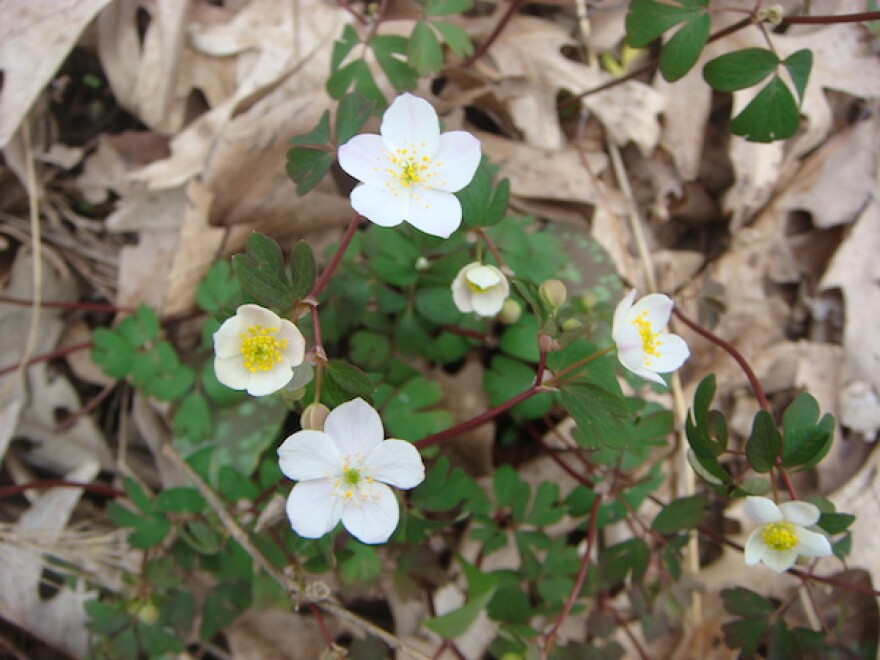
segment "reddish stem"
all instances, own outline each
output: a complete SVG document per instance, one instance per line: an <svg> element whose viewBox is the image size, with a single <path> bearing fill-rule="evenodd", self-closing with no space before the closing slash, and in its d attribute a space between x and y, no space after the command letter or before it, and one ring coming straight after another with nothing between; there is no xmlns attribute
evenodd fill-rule
<svg viewBox="0 0 880 660"><path fill-rule="evenodd" d="M314 286L308 297L316 300L319 295L326 286L342 259L360 223L361 216L357 213L352 219L342 238L338 248L325 270Z"/></svg>
<svg viewBox="0 0 880 660"><path fill-rule="evenodd" d="M481 43L474 53L464 60L460 66L464 68L468 67L482 57L489 49L522 5L525 4L525 0L511 0L510 5L505 13L485 41Z"/></svg>
<svg viewBox="0 0 880 660"><path fill-rule="evenodd" d="M793 24L830 24L841 23L864 22L880 20L880 11L865 12L839 15L811 16L791 16L783 18L782 23L786 25Z"/></svg>
<svg viewBox="0 0 880 660"><path fill-rule="evenodd" d="M551 629L544 637L544 650L548 653L552 648L559 629L566 619L580 594L589 568L592 548L596 536L598 509L602 499L602 494L594 493L595 497L590 510L590 517L587 535L587 542L585 551L575 583L566 601L562 610Z"/></svg>
<svg viewBox="0 0 880 660"><path fill-rule="evenodd" d="M323 614L318 606L313 603L309 603L310 609L315 619L324 640L327 645L328 649L333 650L335 643L334 639L326 625L323 616Z"/></svg>
<svg viewBox="0 0 880 660"><path fill-rule="evenodd" d="M61 479L47 479L18 485L8 486L0 488L0 499L17 495L25 492L29 490L40 489L65 488L79 488L94 494L110 498L122 498L127 497L126 493L109 486L101 484L68 481Z"/></svg>
<svg viewBox="0 0 880 660"><path fill-rule="evenodd" d="M57 425L56 430L62 432L69 430L82 417L92 412L115 388L116 381L105 386L100 392L78 411L70 415Z"/></svg>
<svg viewBox="0 0 880 660"><path fill-rule="evenodd" d="M36 363L50 360L67 355L80 350L89 349L93 346L93 342L89 341L62 347L53 351L33 356L24 364L26 368ZM0 377L13 372L19 369L20 363L8 366L0 369Z"/></svg>
<svg viewBox="0 0 880 660"><path fill-rule="evenodd" d="M113 313L124 312L133 313L135 309L127 307L119 307L112 304L106 303L74 302L64 301L40 301L39 306L42 308L47 308L77 310L91 312L104 312ZM33 306L34 301L30 300L0 295L0 303L29 307Z"/></svg>

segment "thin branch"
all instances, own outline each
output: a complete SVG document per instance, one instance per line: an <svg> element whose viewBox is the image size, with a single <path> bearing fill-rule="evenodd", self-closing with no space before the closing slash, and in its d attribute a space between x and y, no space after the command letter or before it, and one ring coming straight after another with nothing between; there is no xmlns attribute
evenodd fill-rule
<svg viewBox="0 0 880 660"><path fill-rule="evenodd" d="M361 216L357 213L351 220L347 229L341 240L336 252L307 297L316 300L319 295L326 286L329 280L341 261L360 223Z"/></svg>
<svg viewBox="0 0 880 660"><path fill-rule="evenodd" d="M58 358L80 350L89 349L93 347L93 342L89 341L62 347L49 352L32 356L25 362L21 362L0 369L0 377L22 368L27 368L37 363Z"/></svg>
<svg viewBox="0 0 880 660"><path fill-rule="evenodd" d="M460 66L464 68L468 67L486 54L491 46L497 39L510 21L523 4L525 4L525 0L511 0L510 4L505 13L490 34L471 55L462 62Z"/></svg>
<svg viewBox="0 0 880 660"><path fill-rule="evenodd" d="M47 479L16 485L4 487L0 488L0 499L14 496L25 492L29 490L38 490L60 488L78 488L90 493L101 496L111 498L122 498L127 497L126 493L107 485L92 483L69 481L61 479Z"/></svg>

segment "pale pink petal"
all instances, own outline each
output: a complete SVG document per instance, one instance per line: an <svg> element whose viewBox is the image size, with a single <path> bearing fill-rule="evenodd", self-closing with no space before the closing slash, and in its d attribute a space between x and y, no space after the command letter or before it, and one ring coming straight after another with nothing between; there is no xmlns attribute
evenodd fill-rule
<svg viewBox="0 0 880 660"><path fill-rule="evenodd" d="M816 524L821 514L820 510L814 505L810 503L801 501L793 501L780 504L779 507L785 521L793 523L800 526L810 526Z"/></svg>
<svg viewBox="0 0 880 660"><path fill-rule="evenodd" d="M798 555L797 551L794 549L782 552L772 550L767 547L763 557L763 563L778 573L785 572L794 565Z"/></svg>
<svg viewBox="0 0 880 660"><path fill-rule="evenodd" d="M292 490L287 501L286 510L293 530L300 536L306 538L320 538L335 528L342 516L342 499L333 495L333 485L324 480L312 480L298 482Z"/></svg>
<svg viewBox="0 0 880 660"><path fill-rule="evenodd" d="M650 356L650 368L654 371L661 373L666 373L674 371L680 367L687 359L690 355L689 349L685 341L677 335L670 333L662 333L655 344L660 354L659 356Z"/></svg>
<svg viewBox="0 0 880 660"><path fill-rule="evenodd" d="M406 220L415 227L427 234L447 238L460 226L462 218L462 210L459 200L451 193L421 188L412 194L409 211Z"/></svg>
<svg viewBox="0 0 880 660"><path fill-rule="evenodd" d="M244 329L242 319L238 314L226 320L213 335L214 350L217 357L222 358L229 358L240 354L241 344L241 334Z"/></svg>
<svg viewBox="0 0 880 660"><path fill-rule="evenodd" d="M289 436L278 448L279 466L284 475L293 480L300 481L315 479L322 479L338 476L342 474L343 460L336 444L330 436L323 432L310 430L301 430Z"/></svg>
<svg viewBox="0 0 880 660"><path fill-rule="evenodd" d="M749 536L744 548L744 558L747 565L753 565L761 561L764 557L765 553L768 549L761 537L762 527L757 527Z"/></svg>
<svg viewBox="0 0 880 660"><path fill-rule="evenodd" d="M648 294L633 305L627 317L631 320L645 312L645 318L654 332L658 332L664 329L668 322L673 306L673 302L668 296L661 294Z"/></svg>
<svg viewBox="0 0 880 660"><path fill-rule="evenodd" d="M457 192L469 184L473 178L481 160L480 142L477 138L465 131L451 131L441 135L439 139L439 148L432 160L432 169L437 175L430 180L431 187L448 192Z"/></svg>
<svg viewBox="0 0 880 660"><path fill-rule="evenodd" d="M351 193L350 198L351 204L354 210L374 223L383 227L391 227L399 225L408 216L410 205L410 196L408 192L402 193L394 191L390 188L362 184L355 187Z"/></svg>
<svg viewBox="0 0 880 660"><path fill-rule="evenodd" d="M496 315L502 308L507 296L503 288L499 287L488 291L476 293L472 294L472 301L474 310L479 316L490 317Z"/></svg>
<svg viewBox="0 0 880 660"><path fill-rule="evenodd" d="M628 313L632 306L636 295L636 290L632 289L618 304L614 313L612 327L612 335L613 339L618 345L618 349L620 349L619 345L621 341L617 336L627 328L631 326L626 321ZM641 348L641 340L639 340L639 345Z"/></svg>
<svg viewBox="0 0 880 660"><path fill-rule="evenodd" d="M359 181L376 186L382 186L392 175L387 171L390 166L384 141L379 135L372 134L356 135L347 143L339 147L338 152L339 165L348 174Z"/></svg>
<svg viewBox="0 0 880 660"><path fill-rule="evenodd" d="M425 468L418 450L411 443L397 439L387 439L378 445L365 460L363 467L368 475L378 481L403 489L413 488L423 481L425 476Z"/></svg>
<svg viewBox="0 0 880 660"><path fill-rule="evenodd" d="M797 534L799 543L795 549L797 553L809 557L823 557L832 555L832 547L827 537L820 533L804 529L798 529Z"/></svg>
<svg viewBox="0 0 880 660"><path fill-rule="evenodd" d="M385 112L381 123L380 132L385 144L392 150L401 148L416 149L421 155L433 156L437 151L440 132L438 116L431 104L420 98L406 93L397 97Z"/></svg>
<svg viewBox="0 0 880 660"><path fill-rule="evenodd" d="M300 330L290 321L284 320L277 336L278 340L287 340L287 346L281 352L283 357L292 366L296 366L302 363L304 359L306 342Z"/></svg>
<svg viewBox="0 0 880 660"><path fill-rule="evenodd" d="M215 357L214 364L214 370L218 381L229 388L237 390L243 390L247 388L251 374L244 366L242 357L239 354L232 357Z"/></svg>
<svg viewBox="0 0 880 660"><path fill-rule="evenodd" d="M265 328L280 328L281 324L281 320L279 316L270 310L255 304L245 304L237 308L237 314L242 317L245 329L250 326L260 325Z"/></svg>
<svg viewBox="0 0 880 660"><path fill-rule="evenodd" d="M369 492L369 499L362 501L353 499L346 502L342 512L342 522L346 529L356 538L364 544L374 544L386 542L398 525L400 515L398 502L390 488L380 483L375 483Z"/></svg>
<svg viewBox="0 0 880 660"><path fill-rule="evenodd" d="M771 500L764 497L750 496L745 499L744 510L745 514L752 520L762 524L779 522L783 522L783 515L778 506Z"/></svg>
<svg viewBox="0 0 880 660"><path fill-rule="evenodd" d="M384 432L381 420L377 411L359 397L338 406L329 413L324 426L324 432L333 439L343 457L359 452L364 458L371 453L384 438Z"/></svg>
<svg viewBox="0 0 880 660"><path fill-rule="evenodd" d="M293 378L293 372L290 366L280 363L268 371L257 371L250 374L246 390L251 396L265 396L273 393L283 388Z"/></svg>

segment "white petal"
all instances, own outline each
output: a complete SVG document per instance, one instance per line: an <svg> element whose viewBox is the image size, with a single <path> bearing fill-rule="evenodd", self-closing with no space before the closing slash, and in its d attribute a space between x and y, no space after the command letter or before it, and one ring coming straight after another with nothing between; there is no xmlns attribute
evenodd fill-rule
<svg viewBox="0 0 880 660"><path fill-rule="evenodd" d="M505 280L504 275L496 268L492 266L483 265L479 265L469 270L466 275L467 280L480 288L485 290L500 283Z"/></svg>
<svg viewBox="0 0 880 660"><path fill-rule="evenodd" d="M757 527L749 536L744 549L744 555L745 563L750 566L760 562L768 549L761 537L761 533L764 527Z"/></svg>
<svg viewBox="0 0 880 660"><path fill-rule="evenodd" d="M293 480L300 481L316 479L322 479L341 475L343 461L336 444L330 436L323 432L310 430L302 430L289 436L278 448L279 466L284 475Z"/></svg>
<svg viewBox="0 0 880 660"><path fill-rule="evenodd" d="M797 553L809 557L823 557L832 555L832 547L827 537L820 533L800 528L797 533L799 543L795 549Z"/></svg>
<svg viewBox="0 0 880 660"><path fill-rule="evenodd" d="M743 510L748 517L755 522L764 523L783 522L783 516L778 506L771 500L764 497L748 496L745 501Z"/></svg>
<svg viewBox="0 0 880 660"><path fill-rule="evenodd" d="M356 453L360 453L364 458L371 453L384 438L384 432L381 420L377 411L359 397L338 406L329 413L324 426L324 432L333 439L343 457Z"/></svg>
<svg viewBox="0 0 880 660"><path fill-rule="evenodd" d="M421 188L411 194L409 211L406 220L415 227L427 234L447 238L460 226L462 218L462 210L459 200L451 193Z"/></svg>
<svg viewBox="0 0 880 660"><path fill-rule="evenodd" d="M636 296L636 290L632 289L618 304L614 313L612 327L612 334L614 342L619 344L618 334L630 325L626 322L626 318Z"/></svg>
<svg viewBox="0 0 880 660"><path fill-rule="evenodd" d="M281 324L281 318L276 314L270 310L255 304L246 304L238 307L237 313L242 319L243 323L246 327L258 325L268 328L280 328Z"/></svg>
<svg viewBox="0 0 880 660"><path fill-rule="evenodd" d="M645 312L645 318L654 332L659 332L667 325L673 306L673 302L668 296L661 294L649 294L644 297L634 304L627 315L627 319L631 320Z"/></svg>
<svg viewBox="0 0 880 660"><path fill-rule="evenodd" d="M379 226L390 227L399 225L408 215L410 204L409 195L404 193L394 194L389 188L362 184L354 188L350 196L351 205L357 212Z"/></svg>
<svg viewBox="0 0 880 660"><path fill-rule="evenodd" d="M498 287L491 290L483 292L475 292L472 296L472 300L474 311L479 315L485 317L495 316L502 308L507 296L502 287Z"/></svg>
<svg viewBox="0 0 880 660"><path fill-rule="evenodd" d="M820 509L811 503L800 501L782 503L779 507L785 521L793 523L797 525L807 527L816 524L821 514Z"/></svg>
<svg viewBox="0 0 880 660"><path fill-rule="evenodd" d="M224 358L229 358L240 354L241 346L241 334L244 328L243 318L236 314L225 321L223 323L213 335L214 350L217 357Z"/></svg>
<svg viewBox="0 0 880 660"><path fill-rule="evenodd" d="M457 275L453 281L451 288L454 303L456 307L460 312L467 313L473 311L472 298L472 292L468 286L465 277L468 268L466 265Z"/></svg>
<svg viewBox="0 0 880 660"><path fill-rule="evenodd" d="M381 123L380 132L385 143L392 150L399 148L416 149L422 155L433 156L437 151L440 132L438 116L431 104L420 98L407 93L397 97L385 112Z"/></svg>
<svg viewBox="0 0 880 660"><path fill-rule="evenodd" d="M439 148L432 161L437 176L431 179L431 186L439 190L449 192L457 192L470 183L473 178L481 160L480 142L477 138L465 131L451 131L441 135L439 139Z"/></svg>
<svg viewBox="0 0 880 660"><path fill-rule="evenodd" d="M674 371L681 367L690 355L689 348L684 340L680 336L670 333L661 333L658 338L659 344L655 344L660 355L650 357L650 368L654 371L661 373L666 373Z"/></svg>
<svg viewBox="0 0 880 660"><path fill-rule="evenodd" d="M398 503L391 489L383 484L377 483L370 490L370 499L366 501L360 501L350 500L345 503L342 514L342 522L346 529L356 538L363 543L374 544L386 542L396 528L399 521L400 512Z"/></svg>
<svg viewBox="0 0 880 660"><path fill-rule="evenodd" d="M287 361L290 366L296 366L302 363L304 359L306 342L304 337L298 327L288 320L283 320L280 331L276 337L280 340L287 340L287 346L281 351L283 358Z"/></svg>
<svg viewBox="0 0 880 660"><path fill-rule="evenodd" d="M413 488L423 481L425 476L425 468L418 450L411 443L398 439L387 439L379 444L366 459L363 465L367 474L377 480L396 487L404 489Z"/></svg>
<svg viewBox="0 0 880 660"><path fill-rule="evenodd" d="M263 372L259 371L251 373L246 389L251 396L265 396L273 393L283 388L293 378L293 372L290 366L283 363L280 363L268 371Z"/></svg>
<svg viewBox="0 0 880 660"><path fill-rule="evenodd" d="M287 501L286 510L293 530L300 536L307 538L319 538L334 529L342 517L342 500L332 494L333 485L324 480L301 481L294 486Z"/></svg>
<svg viewBox="0 0 880 660"><path fill-rule="evenodd" d="M391 177L386 169L390 166L384 141L379 135L371 134L362 134L354 137L347 143L339 147L338 152L339 165L348 174L359 181L376 186L381 186Z"/></svg>
<svg viewBox="0 0 880 660"><path fill-rule="evenodd" d="M798 554L795 549L783 552L771 550L768 547L763 557L764 563L773 570L779 573L785 572L794 565Z"/></svg>
<svg viewBox="0 0 880 660"><path fill-rule="evenodd" d="M218 381L229 388L237 390L243 390L247 388L251 374L244 366L242 357L238 354L232 357L216 357L214 361L214 370Z"/></svg>
<svg viewBox="0 0 880 660"><path fill-rule="evenodd" d="M644 367L640 367L636 369L631 369L632 372L642 378L656 383L665 387L667 386L666 381L658 374Z"/></svg>

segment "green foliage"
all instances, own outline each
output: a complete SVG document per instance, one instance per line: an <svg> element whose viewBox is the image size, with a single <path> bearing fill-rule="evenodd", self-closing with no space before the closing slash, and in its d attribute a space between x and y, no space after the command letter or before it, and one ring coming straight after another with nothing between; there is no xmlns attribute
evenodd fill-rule
<svg viewBox="0 0 880 660"><path fill-rule="evenodd" d="M468 597L466 603L460 607L446 614L426 619L422 622L424 626L446 639L452 639L460 636L467 631L492 598L497 587L497 577L493 574L482 573L463 558L459 558L468 586Z"/></svg>
<svg viewBox="0 0 880 660"><path fill-rule="evenodd" d="M471 182L455 195L461 203L463 212L463 225L468 228L485 227L496 225L503 219L507 211L509 199L509 180L505 178L500 181L497 186L493 186L493 168L484 156Z"/></svg>
<svg viewBox="0 0 880 660"><path fill-rule="evenodd" d="M782 465L789 470L799 471L808 469L817 465L830 449L833 439L835 422L833 416L827 413L819 419L819 407L814 397L807 392L803 392L796 397L783 413L783 442Z"/></svg>
<svg viewBox="0 0 880 660"><path fill-rule="evenodd" d="M707 498L703 495L694 495L674 500L665 506L657 515L650 526L655 531L662 534L672 534L682 530L691 529L700 525L706 516Z"/></svg>
<svg viewBox="0 0 880 660"><path fill-rule="evenodd" d="M676 26L680 25L677 31L664 44L660 59L660 71L668 81L673 82L684 76L695 64L707 41L710 29L710 17L707 11L709 0L678 0L667 2L656 0L632 0L626 19L627 40L631 46L638 48L645 47L664 33Z"/></svg>

